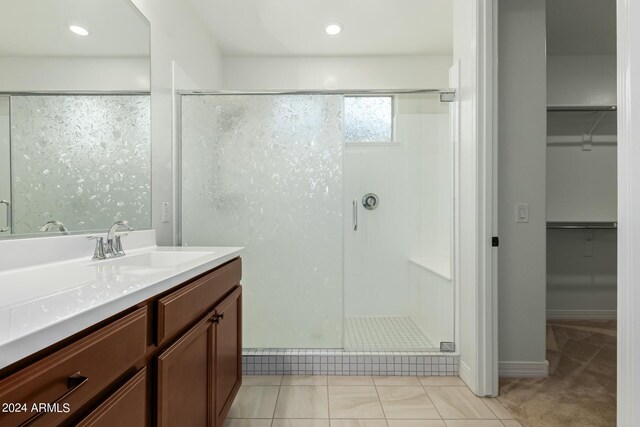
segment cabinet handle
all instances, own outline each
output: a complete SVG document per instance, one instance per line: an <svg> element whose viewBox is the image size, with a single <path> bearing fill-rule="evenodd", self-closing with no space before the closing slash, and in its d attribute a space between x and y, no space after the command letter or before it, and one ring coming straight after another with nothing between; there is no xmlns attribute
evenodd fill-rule
<svg viewBox="0 0 640 427"><path fill-rule="evenodd" d="M211 322L215 324L219 324L222 319L223 321L224 317L224 313L220 313L222 314L216 314L212 316L209 320Z"/></svg>
<svg viewBox="0 0 640 427"><path fill-rule="evenodd" d="M79 371L67 377L67 384L68 390L61 396L52 403L55 405L61 402L67 398L76 390L87 382L89 378L82 375ZM39 418L48 412L40 412L26 421L20 425L21 427L30 425L34 422Z"/></svg>

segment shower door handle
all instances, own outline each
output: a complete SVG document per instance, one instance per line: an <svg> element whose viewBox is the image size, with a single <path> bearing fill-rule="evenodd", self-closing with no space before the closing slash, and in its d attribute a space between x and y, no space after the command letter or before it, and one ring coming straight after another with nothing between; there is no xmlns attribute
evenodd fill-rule
<svg viewBox="0 0 640 427"><path fill-rule="evenodd" d="M353 230L356 231L357 231L358 227L358 208L357 204L358 204L356 200L353 200L352 210L353 216Z"/></svg>
<svg viewBox="0 0 640 427"><path fill-rule="evenodd" d="M11 216L10 205L9 201L5 200L0 200L0 204L5 204L6 206L6 223L4 228L0 228L0 232L6 232L10 230Z"/></svg>

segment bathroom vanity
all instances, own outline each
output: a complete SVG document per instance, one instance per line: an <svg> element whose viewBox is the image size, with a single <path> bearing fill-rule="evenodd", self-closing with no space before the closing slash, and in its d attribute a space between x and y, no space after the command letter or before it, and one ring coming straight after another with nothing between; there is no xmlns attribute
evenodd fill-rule
<svg viewBox="0 0 640 427"><path fill-rule="evenodd" d="M23 268L0 271L0 426L32 425L133 426L160 425L221 426L241 384L241 324L242 300L240 248L164 248L146 246L132 250L125 256L103 261L91 261L90 257L55 262ZM15 286L24 286L23 292L11 294Z"/></svg>

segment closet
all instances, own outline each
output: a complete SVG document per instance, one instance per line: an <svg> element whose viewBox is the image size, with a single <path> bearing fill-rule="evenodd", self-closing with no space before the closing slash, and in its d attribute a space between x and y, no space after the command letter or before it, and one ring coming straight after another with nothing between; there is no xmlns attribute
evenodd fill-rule
<svg viewBox="0 0 640 427"><path fill-rule="evenodd" d="M616 0L548 0L546 4L547 68L546 208L547 286L547 319L557 319L597 320L616 319L617 291L617 156Z"/></svg>
<svg viewBox="0 0 640 427"><path fill-rule="evenodd" d="M547 2L547 186L546 190L547 250L547 319L615 319L617 298L617 169L616 26L615 17L616 5L614 0L556 0Z"/></svg>
<svg viewBox="0 0 640 427"><path fill-rule="evenodd" d="M565 105L548 107L547 120L547 317L551 319L615 319L616 304L617 188L617 158L616 105Z"/></svg>

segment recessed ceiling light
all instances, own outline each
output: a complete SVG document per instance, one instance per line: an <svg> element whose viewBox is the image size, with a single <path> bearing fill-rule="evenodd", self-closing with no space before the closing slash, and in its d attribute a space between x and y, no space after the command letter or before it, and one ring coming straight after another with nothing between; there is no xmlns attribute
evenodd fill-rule
<svg viewBox="0 0 640 427"><path fill-rule="evenodd" d="M70 25L72 26L69 26L69 30L74 33L81 36L85 36L89 35L89 31L86 29L82 27L74 25Z"/></svg>
<svg viewBox="0 0 640 427"><path fill-rule="evenodd" d="M342 26L337 23L333 23L326 26L325 31L328 35L335 35L339 34L342 30Z"/></svg>

